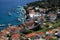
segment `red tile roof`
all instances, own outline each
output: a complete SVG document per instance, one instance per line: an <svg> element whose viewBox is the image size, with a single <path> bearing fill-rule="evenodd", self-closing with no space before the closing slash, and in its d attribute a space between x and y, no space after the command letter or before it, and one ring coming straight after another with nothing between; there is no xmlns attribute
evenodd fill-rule
<svg viewBox="0 0 60 40"><path fill-rule="evenodd" d="M13 33L12 38L15 38L20 37L20 34L14 34Z"/></svg>
<svg viewBox="0 0 60 40"><path fill-rule="evenodd" d="M37 34L35 33L31 33L24 36L27 38L31 37Z"/></svg>
<svg viewBox="0 0 60 40"><path fill-rule="evenodd" d="M44 32L40 32L38 33L40 36L44 35Z"/></svg>

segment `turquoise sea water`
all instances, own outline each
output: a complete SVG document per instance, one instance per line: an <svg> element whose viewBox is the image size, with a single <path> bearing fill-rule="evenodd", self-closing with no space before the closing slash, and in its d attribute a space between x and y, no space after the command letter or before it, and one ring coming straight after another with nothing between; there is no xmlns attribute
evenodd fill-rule
<svg viewBox="0 0 60 40"><path fill-rule="evenodd" d="M17 7L19 5L23 6L30 2L38 1L36 0L0 0L0 24L4 24L8 25L6 24L11 23L13 25L17 25L21 23L22 22L18 22L16 21L17 17L16 16L19 16L17 14L13 12L13 15L15 16L12 17L9 16L8 13L11 9L12 12L12 9ZM2 29L8 26L0 26L0 29ZM21 15L21 17L22 17L22 16Z"/></svg>

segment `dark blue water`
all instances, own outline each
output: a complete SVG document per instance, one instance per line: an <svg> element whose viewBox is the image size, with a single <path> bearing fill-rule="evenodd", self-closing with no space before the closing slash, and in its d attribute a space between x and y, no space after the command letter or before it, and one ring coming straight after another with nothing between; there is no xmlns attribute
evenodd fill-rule
<svg viewBox="0 0 60 40"><path fill-rule="evenodd" d="M14 24L18 22L15 22L15 21L15 18L10 18L8 15L8 11L12 9L13 8L15 8L19 5L23 6L27 4L28 3L33 2L38 0L0 0L0 24L8 24L10 21L11 25L12 23ZM0 27L1 30L3 27ZM13 23L12 20L13 21L14 21Z"/></svg>

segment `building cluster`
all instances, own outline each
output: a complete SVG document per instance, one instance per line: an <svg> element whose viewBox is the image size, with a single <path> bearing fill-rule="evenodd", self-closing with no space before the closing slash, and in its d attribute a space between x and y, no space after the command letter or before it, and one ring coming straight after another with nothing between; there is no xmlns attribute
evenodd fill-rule
<svg viewBox="0 0 60 40"><path fill-rule="evenodd" d="M17 26L13 26L9 25L8 27L3 29L2 31L1 29L0 36L0 40L53 40L51 39L56 40L60 40L60 27L54 28L52 28L51 24L49 28L45 27L46 26L46 22L55 23L56 20L59 19L58 15L60 14L59 9L56 11L53 10L55 9L49 8L47 9L43 7L29 7L27 8L28 14L27 11L25 17L26 19L24 23ZM45 32L41 30L45 28L49 29L45 31ZM40 30L42 31L39 31Z"/></svg>
<svg viewBox="0 0 60 40"><path fill-rule="evenodd" d="M9 26L8 28L4 28L0 33L0 40L50 40L54 39L55 40L60 40L60 27L59 27L55 29L51 29L46 31L47 32L41 32L43 31L36 32L32 31L31 33L25 34L23 33L25 32L27 32L25 31L29 29L24 29L22 25L21 25L17 27L13 26ZM57 39L57 38L58 38L59 39Z"/></svg>

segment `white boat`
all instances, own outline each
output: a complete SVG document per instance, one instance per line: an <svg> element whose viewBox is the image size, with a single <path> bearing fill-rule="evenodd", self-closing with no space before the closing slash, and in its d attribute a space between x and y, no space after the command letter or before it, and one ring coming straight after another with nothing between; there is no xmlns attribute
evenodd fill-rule
<svg viewBox="0 0 60 40"><path fill-rule="evenodd" d="M0 26L5 26L5 24L0 24Z"/></svg>
<svg viewBox="0 0 60 40"><path fill-rule="evenodd" d="M12 15L11 12L8 12L8 15L11 16Z"/></svg>

